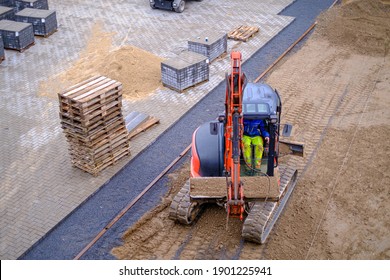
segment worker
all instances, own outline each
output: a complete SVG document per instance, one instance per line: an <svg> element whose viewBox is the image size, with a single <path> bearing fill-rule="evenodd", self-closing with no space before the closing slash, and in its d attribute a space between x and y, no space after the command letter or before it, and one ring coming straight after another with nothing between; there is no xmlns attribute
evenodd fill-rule
<svg viewBox="0 0 390 280"><path fill-rule="evenodd" d="M249 166L253 168L252 161L252 150L251 145L255 146L254 147L254 168L260 169L261 165L261 161L263 153L264 147L264 139L267 144L269 143L269 134L265 127L265 123L263 120L255 119L243 119L244 126L244 130L242 142L243 142L243 152L244 158L246 162Z"/></svg>

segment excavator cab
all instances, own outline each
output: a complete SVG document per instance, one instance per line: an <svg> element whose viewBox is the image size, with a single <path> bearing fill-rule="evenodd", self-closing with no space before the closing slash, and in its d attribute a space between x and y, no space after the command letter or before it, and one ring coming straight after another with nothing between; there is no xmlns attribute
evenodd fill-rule
<svg viewBox="0 0 390 280"><path fill-rule="evenodd" d="M273 169L277 166L278 156L278 144L280 125L281 101L278 92L266 84L254 83L247 83L243 91L243 99L242 103L243 111L243 119L259 119L263 120L266 129L270 135L270 140L268 144L264 146L262 165L266 164L266 173L269 177L274 175ZM251 172L252 174L261 173L265 168L260 168L259 172ZM255 155L253 151L251 155ZM244 162L244 166L248 165Z"/></svg>
<svg viewBox="0 0 390 280"><path fill-rule="evenodd" d="M280 122L281 102L278 92L266 84L254 83L245 83L243 92L242 107L243 119L259 119L263 120L266 129L270 134L270 141L265 147L262 162L261 172L250 172L251 176L258 175L266 175L273 176L273 169L277 166L278 156L278 143L280 127ZM225 143L224 133L225 129L225 114L219 116L218 121L212 121L204 124L197 129L193 134L192 161L191 167L192 177L221 177L224 173L224 160L223 156L225 151L224 143ZM247 169L247 165L241 153L241 175L248 175ZM269 153L271 145L275 153ZM270 130L273 132L271 136Z"/></svg>

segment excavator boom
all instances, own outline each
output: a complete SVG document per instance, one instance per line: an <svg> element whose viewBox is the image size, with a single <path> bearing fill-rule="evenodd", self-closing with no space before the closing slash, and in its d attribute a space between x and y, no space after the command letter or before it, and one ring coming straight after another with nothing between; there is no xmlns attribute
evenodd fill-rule
<svg viewBox="0 0 390 280"><path fill-rule="evenodd" d="M241 68L241 52L231 52L231 74L227 76L227 81L225 105L225 159L224 157L225 174L227 178L228 200L226 205L228 215L243 219L244 210L243 189L240 177L240 165L241 143L241 137L243 128L242 111L242 93L245 77L242 73Z"/></svg>

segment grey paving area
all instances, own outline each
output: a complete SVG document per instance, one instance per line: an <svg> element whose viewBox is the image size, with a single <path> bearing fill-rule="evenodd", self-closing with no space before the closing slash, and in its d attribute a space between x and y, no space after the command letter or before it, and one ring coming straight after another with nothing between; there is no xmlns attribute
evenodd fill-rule
<svg viewBox="0 0 390 280"><path fill-rule="evenodd" d="M229 66L229 57L217 60L210 65L210 80L181 94L165 88L158 89L143 99L123 101L125 115L135 110L155 116L160 119L160 124L133 139L131 143L131 156L108 168L95 177L71 166L66 143L59 121L57 98L39 95L39 83L68 69L80 57L80 53L85 49L91 30L96 22L101 21L105 30L113 34L113 49L127 45L137 46L163 58L171 58L187 48L187 40L212 30L227 32L240 24L260 26L260 32L245 44L228 40L228 53L233 49L241 50L245 61L295 19L291 17L276 15L294 0L227 1L220 0L197 2L189 2L183 14L151 9L146 0L89 1L85 0L63 1L51 0L48 7L56 10L60 29L49 38L37 38L34 46L22 53L6 50L6 59L0 66L0 259L15 259L49 231L54 226L107 181L129 161L152 142L186 112L222 81Z"/></svg>

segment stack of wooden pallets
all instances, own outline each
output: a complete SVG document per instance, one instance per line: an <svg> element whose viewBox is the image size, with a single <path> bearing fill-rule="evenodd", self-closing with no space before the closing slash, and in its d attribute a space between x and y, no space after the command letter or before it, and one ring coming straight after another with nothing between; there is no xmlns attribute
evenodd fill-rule
<svg viewBox="0 0 390 280"><path fill-rule="evenodd" d="M73 165L83 170L96 176L99 172L108 166L115 163L123 157L130 154L129 147L129 138L122 112L122 85L121 83L102 76L98 76L87 80L72 87L59 94L61 123L69 145L69 149Z"/></svg>

